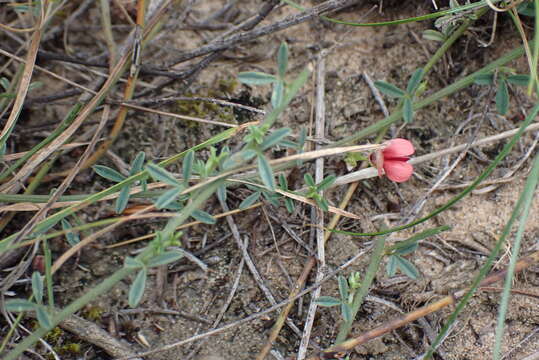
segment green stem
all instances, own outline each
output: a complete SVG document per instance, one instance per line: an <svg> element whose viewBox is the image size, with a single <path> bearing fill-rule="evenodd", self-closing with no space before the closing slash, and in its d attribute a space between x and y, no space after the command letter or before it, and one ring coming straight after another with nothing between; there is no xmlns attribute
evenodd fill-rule
<svg viewBox="0 0 539 360"><path fill-rule="evenodd" d="M368 292L377 272L384 254L385 242L387 236L381 236L376 239L372 256L364 279L358 289L356 289L353 295L353 301L351 305L351 316L350 321L346 321L341 324L338 335L336 339L336 344L343 342L347 337L353 324L355 318L364 299Z"/></svg>
<svg viewBox="0 0 539 360"><path fill-rule="evenodd" d="M52 317L51 322L53 327L57 325L63 320L80 309L88 303L109 290L117 283L137 269L122 267L94 288L70 304L61 311ZM197 209L210 197L220 184L220 182L215 182L210 184L199 192L195 198L184 208L178 214L175 218L171 219L165 229L165 233L170 232L170 228L174 229L188 219L192 212ZM27 337L12 350L5 358L5 360L14 360L24 351L29 348L50 330L41 327ZM137 256L139 258L145 258L152 249L149 246L146 250Z"/></svg>
<svg viewBox="0 0 539 360"><path fill-rule="evenodd" d="M506 276L500 304L497 323L495 343L493 354L493 360L499 360L501 355L501 346L502 346L506 315L509 301L511 288L522 240L530 210L534 198L533 194L537 185L539 178L539 155L536 155L534 162L526 183L524 192L530 196L523 196L524 200L521 212L516 209L513 211L518 214L522 213L521 217L513 246L511 249L511 257Z"/></svg>
<svg viewBox="0 0 539 360"><path fill-rule="evenodd" d="M495 259L499 253L504 243L506 238L511 232L514 223L520 214L520 210L527 199L533 199L534 188L529 185L532 180L533 176L530 175L524 188L515 206L510 218L506 224L498 240L482 268L470 287L470 289L463 297L450 316L433 343L424 358L426 359L430 358L435 350L442 340L449 329L475 292L483 278L488 274ZM504 148L499 156L503 154L506 148L511 148L521 136L522 132L519 131ZM537 103L528 115L529 121L533 120L539 111L539 103ZM530 123L526 120L521 129L522 130ZM534 174L535 178L539 176L536 171ZM534 163L534 172L537 170Z"/></svg>
<svg viewBox="0 0 539 360"><path fill-rule="evenodd" d="M522 47L515 49L496 60L479 70L467 76L444 88L424 99L415 103L413 107L416 110L423 108L465 87L474 83L476 77L480 74L488 73L509 62L518 58L523 55L524 51ZM342 146L350 144L368 136L397 121L402 117L402 110L397 110L389 116L382 120L332 144L333 147Z"/></svg>

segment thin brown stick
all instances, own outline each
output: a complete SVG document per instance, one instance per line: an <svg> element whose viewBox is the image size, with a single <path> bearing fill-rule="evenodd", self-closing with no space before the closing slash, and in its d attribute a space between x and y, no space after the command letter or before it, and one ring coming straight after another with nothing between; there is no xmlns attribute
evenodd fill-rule
<svg viewBox="0 0 539 360"><path fill-rule="evenodd" d="M178 341L152 350L137 354L136 356L143 357L173 349L180 346L214 335L221 333L225 331L243 324L248 323L265 315L285 306L292 301L294 301L311 292L327 281L334 279L335 275L336 275L353 264L367 252L363 251L356 254L351 258L335 270L331 272L319 282L315 283L299 293L294 297L281 302L264 310L237 321L225 325L219 328ZM124 360L131 359L131 357L122 357L114 360Z"/></svg>
<svg viewBox="0 0 539 360"><path fill-rule="evenodd" d="M266 357L284 324L287 317L294 303L295 302L291 301L283 308L272 329L267 342L258 355L256 360L262 360ZM310 272L316 263L316 259L313 257L311 257L306 264L300 276L297 280L289 296L289 300L294 298L299 292L303 287L305 283Z"/></svg>
<svg viewBox="0 0 539 360"><path fill-rule="evenodd" d="M233 46L253 40L261 36L267 35L315 18L326 12L338 11L354 4L358 0L329 0L321 4L298 14L294 14L287 17L281 21L247 32L241 33L221 41L217 41L204 46L201 46L194 50L179 55L170 62L169 67L182 62L217 51L228 49Z"/></svg>
<svg viewBox="0 0 539 360"><path fill-rule="evenodd" d="M334 359L338 357L342 357L344 353L348 352L355 347L410 323L418 319L451 305L455 305L458 300L466 294L468 290L461 290L454 294L445 297L431 304L388 322L355 338L350 339L338 345L332 346L319 355L321 359ZM521 259L516 265L515 272L519 272L538 262L539 260L539 250L530 255ZM496 272L486 278L480 283L479 287L486 287L505 278L507 269L502 271Z"/></svg>

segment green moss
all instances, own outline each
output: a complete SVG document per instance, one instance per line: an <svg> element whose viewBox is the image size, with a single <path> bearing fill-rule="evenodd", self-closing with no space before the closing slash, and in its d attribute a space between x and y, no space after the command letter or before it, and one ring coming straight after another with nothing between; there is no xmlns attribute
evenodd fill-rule
<svg viewBox="0 0 539 360"><path fill-rule="evenodd" d="M229 107L206 101L187 101L181 100L176 102L176 106L175 111L180 114L195 117L209 119L218 119L218 121L229 123L237 123L233 109ZM229 78L227 79L218 79L216 88L203 89L197 93L187 93L186 96L193 97L216 98L226 98L235 91L239 84L235 78ZM186 123L188 128L196 128L201 124L193 120Z"/></svg>
<svg viewBox="0 0 539 360"><path fill-rule="evenodd" d="M101 320L102 316L105 311L102 307L96 306L91 305L86 307L83 312L83 316L88 320L89 320L93 322L97 322Z"/></svg>

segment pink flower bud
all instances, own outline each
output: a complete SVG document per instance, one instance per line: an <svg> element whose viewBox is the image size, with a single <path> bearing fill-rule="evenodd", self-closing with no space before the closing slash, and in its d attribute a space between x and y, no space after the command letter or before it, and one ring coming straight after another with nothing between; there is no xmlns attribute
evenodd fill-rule
<svg viewBox="0 0 539 360"><path fill-rule="evenodd" d="M407 162L409 158L415 151L411 142L405 139L397 138L386 142L384 148L372 154L370 158L372 164L377 168L379 176L386 175L391 180L397 182L405 182L412 176L413 170L412 165Z"/></svg>

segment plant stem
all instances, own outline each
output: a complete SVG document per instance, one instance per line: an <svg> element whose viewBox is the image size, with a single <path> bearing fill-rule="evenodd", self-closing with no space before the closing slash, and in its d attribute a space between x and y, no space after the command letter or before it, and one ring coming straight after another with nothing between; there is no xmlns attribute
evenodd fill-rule
<svg viewBox="0 0 539 360"><path fill-rule="evenodd" d="M413 104L413 109L416 110L423 108L444 97L448 96L461 89L472 84L478 75L490 72L507 63L518 58L523 55L524 51L523 47L518 48L513 50L496 60L479 70L461 79L426 98ZM397 121L401 118L403 113L401 109L393 113L389 116L382 120L334 143L331 145L332 147L343 146L357 141L368 136Z"/></svg>
<svg viewBox="0 0 539 360"><path fill-rule="evenodd" d="M336 345L346 340L358 311L374 279L380 265L384 253L386 236L380 236L375 241L373 253L365 277L360 286L353 294L353 301L351 305L351 316L350 321L346 321L341 324L338 335L336 339Z"/></svg>
<svg viewBox="0 0 539 360"><path fill-rule="evenodd" d="M61 311L53 316L51 323L53 327L60 323L63 320L80 309L88 303L107 291L112 288L115 284L123 279L137 269L132 268L122 267L94 288L70 304ZM170 229L174 230L178 226L182 224L190 216L193 211L197 209L210 197L220 184L220 182L215 182L210 184L199 192L195 198L174 218L170 220L165 229L165 235L167 231L171 234ZM30 347L42 337L50 330L40 327L15 347L5 358L5 360L14 360L24 351ZM152 249L148 248L136 257L138 258L145 258Z"/></svg>

